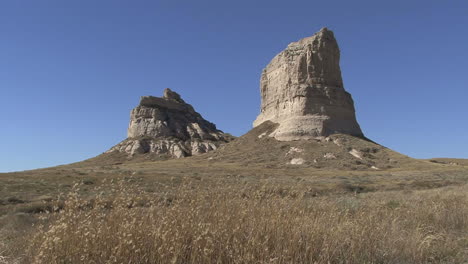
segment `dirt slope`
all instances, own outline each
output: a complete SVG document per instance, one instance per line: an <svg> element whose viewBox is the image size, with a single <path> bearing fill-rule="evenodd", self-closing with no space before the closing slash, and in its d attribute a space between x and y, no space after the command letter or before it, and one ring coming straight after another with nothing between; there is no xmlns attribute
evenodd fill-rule
<svg viewBox="0 0 468 264"><path fill-rule="evenodd" d="M246 165L253 164L262 164L267 167L287 167L294 166L311 167L328 169L351 170L383 170L393 168L422 168L436 166L436 164L426 161L414 159L396 152L373 142L367 139L350 136L351 135L338 134L318 140L308 140L283 142L267 136L276 129L277 124L267 121L254 129L218 150L199 157L194 157L197 159L208 159L214 162L219 161L233 163L238 163Z"/></svg>

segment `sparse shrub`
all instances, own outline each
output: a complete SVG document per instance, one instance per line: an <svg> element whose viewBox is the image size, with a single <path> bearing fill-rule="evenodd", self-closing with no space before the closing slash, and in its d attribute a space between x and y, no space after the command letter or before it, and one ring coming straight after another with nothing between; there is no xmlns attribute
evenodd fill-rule
<svg viewBox="0 0 468 264"><path fill-rule="evenodd" d="M60 202L55 202L55 203L43 201L36 201L38 202L33 202L21 205L22 206L18 206L15 210L16 212L32 214L37 214L50 212L57 211L63 208L63 204Z"/></svg>
<svg viewBox="0 0 468 264"><path fill-rule="evenodd" d="M136 170L138 171L134 171L130 174L135 175L143 175L146 173L142 170Z"/></svg>
<svg viewBox="0 0 468 264"><path fill-rule="evenodd" d="M21 204L26 202L18 198L14 197L11 197L7 199L7 202L11 204Z"/></svg>
<svg viewBox="0 0 468 264"><path fill-rule="evenodd" d="M85 179L81 182L85 185L93 185L94 184L94 180L92 179Z"/></svg>
<svg viewBox="0 0 468 264"><path fill-rule="evenodd" d="M400 202L396 200L391 200L387 202L387 206L392 209L395 209L399 207L400 206Z"/></svg>

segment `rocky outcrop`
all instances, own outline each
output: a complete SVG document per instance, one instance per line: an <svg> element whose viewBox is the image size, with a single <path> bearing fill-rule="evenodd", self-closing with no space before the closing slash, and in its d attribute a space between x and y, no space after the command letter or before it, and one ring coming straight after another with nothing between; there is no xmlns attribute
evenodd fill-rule
<svg viewBox="0 0 468 264"><path fill-rule="evenodd" d="M233 139L231 135L224 133L216 128L214 124L207 121L188 104L183 100L179 94L169 89L165 89L164 94L162 98L150 96L142 96L139 105L131 111L128 132L128 138L112 148L108 152L117 151L127 153L131 155L149 153L164 155L177 158L205 153L215 149L221 145Z"/></svg>
<svg viewBox="0 0 468 264"><path fill-rule="evenodd" d="M279 140L287 141L323 137L337 133L341 133L356 136L364 136L355 117L354 103L351 96L344 88L339 64L340 56L339 48L332 31L324 28L312 36L289 44L287 48L276 56L272 60L263 71L260 84L261 94L261 112L254 123L254 128L268 120L280 125L271 135Z"/></svg>

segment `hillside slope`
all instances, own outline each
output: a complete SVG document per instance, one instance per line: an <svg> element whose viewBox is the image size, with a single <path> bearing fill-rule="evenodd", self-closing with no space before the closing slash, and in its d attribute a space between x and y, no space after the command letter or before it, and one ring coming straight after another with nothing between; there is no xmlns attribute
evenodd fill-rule
<svg viewBox="0 0 468 264"><path fill-rule="evenodd" d="M277 128L278 124L267 121L239 138L215 151L206 154L196 158L222 162L239 163L244 165L255 164L259 164L269 167L285 167L296 166L320 168L344 170L382 170L394 168L423 168L436 166L435 164L426 161L414 159L396 152L366 139L343 134L337 134L324 138L313 140L279 141L269 136L273 131Z"/></svg>

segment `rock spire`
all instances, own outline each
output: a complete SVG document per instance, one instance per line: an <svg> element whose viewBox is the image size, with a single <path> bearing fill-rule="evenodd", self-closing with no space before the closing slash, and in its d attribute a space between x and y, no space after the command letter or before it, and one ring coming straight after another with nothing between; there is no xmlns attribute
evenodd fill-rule
<svg viewBox="0 0 468 264"><path fill-rule="evenodd" d="M280 125L271 135L279 140L287 141L322 137L337 133L341 133L356 136L364 136L355 117L354 103L351 96L344 88L339 64L340 52L337 42L332 31L324 28L312 36L289 44L286 49L274 57L262 72L260 84L261 96L261 112L254 123L255 127L268 120Z"/></svg>

